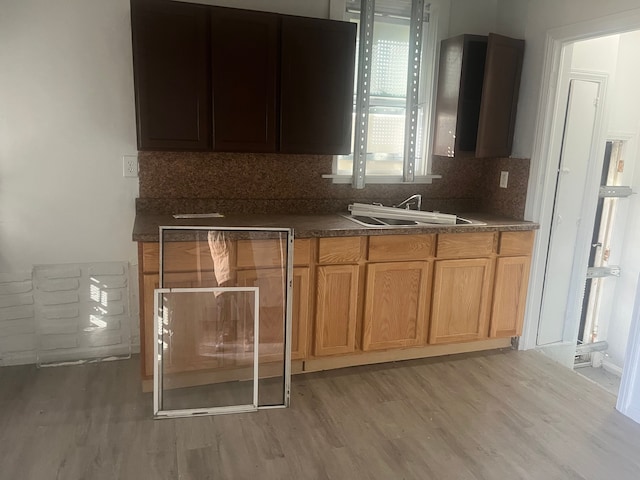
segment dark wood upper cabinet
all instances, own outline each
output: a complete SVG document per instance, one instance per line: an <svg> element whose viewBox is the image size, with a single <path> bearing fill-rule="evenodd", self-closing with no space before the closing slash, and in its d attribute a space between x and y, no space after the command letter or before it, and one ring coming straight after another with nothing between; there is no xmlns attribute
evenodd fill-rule
<svg viewBox="0 0 640 480"><path fill-rule="evenodd" d="M481 104L476 147L476 156L480 157L501 156L507 156L511 155L524 50L524 41L495 34L489 34Z"/></svg>
<svg viewBox="0 0 640 480"><path fill-rule="evenodd" d="M211 90L209 78L210 62L209 43L209 18L207 9L203 6L158 0L131 0L132 34L136 101L138 150L205 150L211 148Z"/></svg>
<svg viewBox="0 0 640 480"><path fill-rule="evenodd" d="M297 17L283 17L281 33L281 77L280 96L281 100L280 151L288 153L317 153L348 154L351 149L351 134L353 103L353 85L355 65L356 25L352 23Z"/></svg>
<svg viewBox="0 0 640 480"><path fill-rule="evenodd" d="M328 154L350 153L356 25L350 23L161 0L131 0L131 5L138 140L139 150L209 150L231 152L272 152Z"/></svg>
<svg viewBox="0 0 640 480"><path fill-rule="evenodd" d="M509 156L511 152L524 48L524 41L493 34L488 36L464 35L443 40L441 46L434 132L433 154L452 157L463 154L480 157Z"/></svg>
<svg viewBox="0 0 640 480"><path fill-rule="evenodd" d="M279 17L273 14L212 7L211 16L212 81L213 85L214 138L213 149L221 151L275 152L277 148L276 140L277 84Z"/></svg>

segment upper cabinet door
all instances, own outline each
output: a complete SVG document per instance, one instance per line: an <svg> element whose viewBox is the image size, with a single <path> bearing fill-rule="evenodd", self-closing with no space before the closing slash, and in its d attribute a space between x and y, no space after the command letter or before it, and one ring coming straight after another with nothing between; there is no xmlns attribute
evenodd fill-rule
<svg viewBox="0 0 640 480"><path fill-rule="evenodd" d="M221 8L212 8L211 12L213 105L214 105L214 141L213 148L218 151L271 152L276 151L276 89L278 49L278 15Z"/></svg>
<svg viewBox="0 0 640 480"><path fill-rule="evenodd" d="M495 34L489 34L482 92L482 101L480 109L476 150L476 157L508 156L511 154L521 74L524 50L524 40L514 39Z"/></svg>
<svg viewBox="0 0 640 480"><path fill-rule="evenodd" d="M208 10L204 6L165 1L131 0L131 7L138 141L138 150L205 150L211 147L211 91L209 77L210 60L209 45L209 21Z"/></svg>
<svg viewBox="0 0 640 480"><path fill-rule="evenodd" d="M462 35L441 41L440 56L433 151L434 155L453 157L462 152L475 150L483 81L487 43L486 37L473 35Z"/></svg>
<svg viewBox="0 0 640 480"><path fill-rule="evenodd" d="M280 151L286 153L348 154L351 150L351 136L355 59L356 27L354 23L286 16L282 18L281 43L281 88Z"/></svg>
<svg viewBox="0 0 640 480"><path fill-rule="evenodd" d="M524 41L493 34L488 36L463 35L442 41L440 58L435 120L433 154L452 157L462 154L479 157L498 157L509 156L511 152L524 48Z"/></svg>

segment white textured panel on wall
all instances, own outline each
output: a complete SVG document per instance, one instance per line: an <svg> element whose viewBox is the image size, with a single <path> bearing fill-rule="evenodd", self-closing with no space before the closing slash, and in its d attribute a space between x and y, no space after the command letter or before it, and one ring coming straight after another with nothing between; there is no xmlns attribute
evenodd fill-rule
<svg viewBox="0 0 640 480"><path fill-rule="evenodd" d="M38 364L51 364L64 362L89 361L113 357L128 357L131 353L131 318L129 304L129 268L126 262L103 263L60 265L40 265L33 268L33 280L37 339L36 350Z"/></svg>
<svg viewBox="0 0 640 480"><path fill-rule="evenodd" d="M30 363L34 363L36 358L35 349L35 316L33 286L30 272L19 274L0 274L0 365L10 365Z"/></svg>

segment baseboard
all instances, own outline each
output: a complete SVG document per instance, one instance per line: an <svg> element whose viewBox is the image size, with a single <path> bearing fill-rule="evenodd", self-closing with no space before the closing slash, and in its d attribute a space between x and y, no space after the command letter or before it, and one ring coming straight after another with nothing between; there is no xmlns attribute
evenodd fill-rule
<svg viewBox="0 0 640 480"><path fill-rule="evenodd" d="M621 377L623 372L623 368L615 364L606 358L605 357L602 361L602 368L606 371L619 377Z"/></svg>

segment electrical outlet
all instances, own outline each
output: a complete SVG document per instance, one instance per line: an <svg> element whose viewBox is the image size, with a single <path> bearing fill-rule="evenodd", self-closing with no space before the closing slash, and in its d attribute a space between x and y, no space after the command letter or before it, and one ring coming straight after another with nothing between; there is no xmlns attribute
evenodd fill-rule
<svg viewBox="0 0 640 480"><path fill-rule="evenodd" d="M500 180L499 184L500 188L507 188L508 182L508 171L501 171L500 176Z"/></svg>
<svg viewBox="0 0 640 480"><path fill-rule="evenodd" d="M138 159L136 155L123 155L123 177L138 177Z"/></svg>

